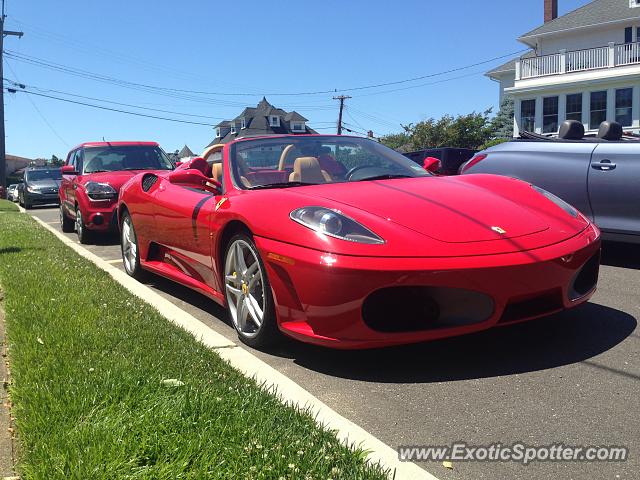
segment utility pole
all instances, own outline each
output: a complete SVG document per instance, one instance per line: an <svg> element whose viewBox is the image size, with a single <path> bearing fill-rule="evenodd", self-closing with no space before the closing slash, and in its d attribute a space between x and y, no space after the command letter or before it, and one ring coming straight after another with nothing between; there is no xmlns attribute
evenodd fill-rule
<svg viewBox="0 0 640 480"><path fill-rule="evenodd" d="M6 162L5 139L4 101L4 93L5 89L4 85L3 66L3 41L5 36L13 36L22 37L24 32L21 32L4 30L5 12L5 2L2 0L2 10L0 18L0 77L2 80L2 87L0 90L0 187L6 187Z"/></svg>
<svg viewBox="0 0 640 480"><path fill-rule="evenodd" d="M338 96L334 96L333 99L336 100L340 100L339 114L337 126L337 134L340 135L342 134L342 120L344 104L344 100L353 98L349 96L342 95Z"/></svg>

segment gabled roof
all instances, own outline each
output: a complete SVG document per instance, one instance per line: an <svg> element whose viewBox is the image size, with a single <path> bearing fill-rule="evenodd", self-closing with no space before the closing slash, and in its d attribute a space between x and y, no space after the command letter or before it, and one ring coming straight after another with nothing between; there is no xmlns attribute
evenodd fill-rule
<svg viewBox="0 0 640 480"><path fill-rule="evenodd" d="M287 121L291 121L304 122L309 121L297 112L295 111L291 111L293 112L288 113L284 116L284 120Z"/></svg>
<svg viewBox="0 0 640 480"><path fill-rule="evenodd" d="M490 70L484 74L489 77L494 78L504 73L515 72L515 67L516 63L519 59L531 57L535 56L535 51L531 50L518 57L514 58L505 63Z"/></svg>
<svg viewBox="0 0 640 480"><path fill-rule="evenodd" d="M547 34L576 29L602 24L620 22L627 20L637 20L640 16L640 7L636 8L631 8L629 0L595 0L585 5L557 18L521 36L520 40Z"/></svg>
<svg viewBox="0 0 640 480"><path fill-rule="evenodd" d="M178 156L180 158L188 157L192 157L196 155L189 149L189 147L185 144L183 148L179 151Z"/></svg>

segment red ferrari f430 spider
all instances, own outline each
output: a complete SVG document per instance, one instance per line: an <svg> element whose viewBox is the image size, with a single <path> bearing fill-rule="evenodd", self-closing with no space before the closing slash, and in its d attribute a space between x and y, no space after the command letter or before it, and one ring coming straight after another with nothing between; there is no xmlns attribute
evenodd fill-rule
<svg viewBox="0 0 640 480"><path fill-rule="evenodd" d="M588 300L596 288L600 254L600 230L574 208L552 194L523 181L495 175L435 176L405 157L372 140L346 136L294 135L247 138L211 147L201 156L166 172L157 171L138 174L122 186L118 207L124 269L138 279L148 270L196 290L225 306L241 340L254 347L264 347L283 334L303 341L335 348L366 348L409 343L458 335L528 320L576 306Z"/></svg>

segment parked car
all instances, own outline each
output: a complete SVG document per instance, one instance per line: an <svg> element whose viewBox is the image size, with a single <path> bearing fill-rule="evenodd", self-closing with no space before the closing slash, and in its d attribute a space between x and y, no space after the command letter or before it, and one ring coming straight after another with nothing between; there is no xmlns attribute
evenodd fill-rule
<svg viewBox="0 0 640 480"><path fill-rule="evenodd" d="M480 152L460 169L462 174L489 173L503 175L527 181L553 193L578 209L602 230L603 238L633 243L640 242L640 141L636 139L624 139L621 126L613 122L603 122L596 138L584 137L584 128L580 122L568 121L561 126L558 138L533 138L510 141Z"/></svg>
<svg viewBox="0 0 640 480"><path fill-rule="evenodd" d="M60 168L44 167L29 167L24 170L23 185L18 189L20 205L26 209L30 209L35 205L58 204L58 195L61 179L61 172Z"/></svg>
<svg viewBox="0 0 640 480"><path fill-rule="evenodd" d="M463 334L538 317L584 303L596 289L600 247L599 230L575 209L546 191L523 182L499 176L435 176L395 151L368 139L344 136L292 135L242 139L213 147L171 172L148 172L137 175L122 187L118 205L124 268L129 275L139 279L149 270L211 297L226 308L241 341L258 348L268 345L282 333L302 341L337 348L365 348L408 343ZM206 160L222 150L221 159L210 166Z"/></svg>
<svg viewBox="0 0 640 480"><path fill-rule="evenodd" d="M157 143L153 142L92 142L81 144L70 151L62 170L62 185L59 192L60 210L60 224L63 232L76 232L81 243L88 243L93 232L104 232L117 229L116 208L120 187L132 177L144 170L171 170L175 167Z"/></svg>
<svg viewBox="0 0 640 480"><path fill-rule="evenodd" d="M440 148L425 149L412 152L404 153L404 155L422 166L425 158L430 157L437 158L440 162L440 168L437 173L444 175L457 175L461 165L473 157L477 150L458 148L444 147Z"/></svg>
<svg viewBox="0 0 640 480"><path fill-rule="evenodd" d="M7 199L17 203L18 199L18 184L10 184L7 190Z"/></svg>

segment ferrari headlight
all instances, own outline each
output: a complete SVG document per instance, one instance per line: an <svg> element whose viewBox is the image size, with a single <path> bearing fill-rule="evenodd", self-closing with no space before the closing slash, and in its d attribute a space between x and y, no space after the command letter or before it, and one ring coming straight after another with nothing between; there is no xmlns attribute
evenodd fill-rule
<svg viewBox="0 0 640 480"><path fill-rule="evenodd" d="M578 210L560 198L553 194L541 188L534 185L531 185L532 188L539 193L544 196L573 217L578 217Z"/></svg>
<svg viewBox="0 0 640 480"><path fill-rule="evenodd" d="M291 212L290 218L304 226L309 228L319 233L352 242L368 244L383 244L384 240L370 230L354 220L337 211L328 208L312 206L300 208Z"/></svg>
<svg viewBox="0 0 640 480"><path fill-rule="evenodd" d="M117 196L117 191L110 185L106 183L89 182L84 186L88 196L93 200L98 200L115 199Z"/></svg>

